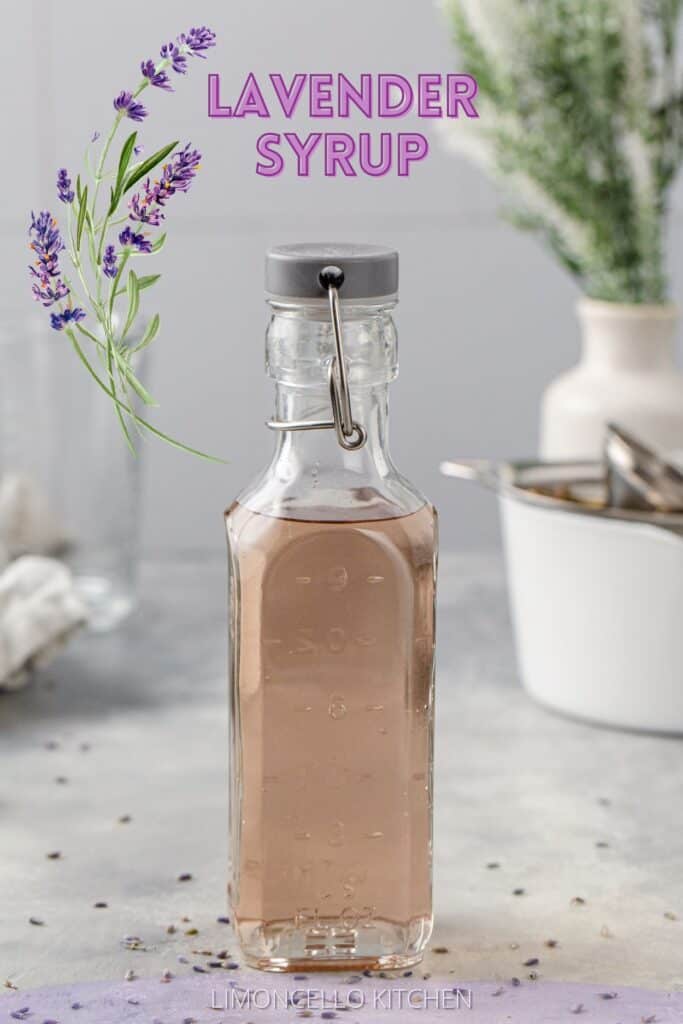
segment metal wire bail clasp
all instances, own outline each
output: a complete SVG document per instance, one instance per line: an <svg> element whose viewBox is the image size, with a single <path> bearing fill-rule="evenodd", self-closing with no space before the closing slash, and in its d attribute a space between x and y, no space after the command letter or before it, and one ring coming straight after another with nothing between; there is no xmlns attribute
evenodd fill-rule
<svg viewBox="0 0 683 1024"><path fill-rule="evenodd" d="M270 429L288 431L334 429L340 446L349 451L357 450L363 447L367 439L366 430L353 419L346 363L344 353L339 293L344 281L344 272L337 266L326 266L320 271L319 278L320 284L327 290L332 324L335 342L335 354L329 368L329 385L333 420L268 421L267 425Z"/></svg>

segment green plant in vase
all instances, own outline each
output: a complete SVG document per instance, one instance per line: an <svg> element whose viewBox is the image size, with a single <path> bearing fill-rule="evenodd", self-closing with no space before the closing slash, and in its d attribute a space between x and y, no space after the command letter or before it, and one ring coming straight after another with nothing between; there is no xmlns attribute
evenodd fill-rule
<svg viewBox="0 0 683 1024"><path fill-rule="evenodd" d="M659 448L683 448L683 381L673 362L676 309L668 302L665 239L669 194L683 157L683 94L677 56L682 0L445 0L444 4L463 68L478 81L478 120L441 126L448 147L470 158L503 188L506 198L505 214L518 226L542 236L557 259L571 274L585 295L577 307L585 341L579 365L555 380L544 394L541 422L541 451L546 458L600 457L606 421L617 420Z"/></svg>
<svg viewBox="0 0 683 1024"><path fill-rule="evenodd" d="M140 97L148 88L173 92L172 75L185 75L191 58L204 58L207 50L215 45L215 34L206 27L194 27L161 47L159 59L141 61L141 78L133 91L123 90L113 99L114 120L104 139L95 133L86 152L84 171L73 181L65 167L57 175L57 196L66 209L64 229L47 209L30 217L29 244L33 260L30 268L33 298L49 311L51 328L65 335L88 374L110 399L129 447L134 451L131 427L153 434L172 445L204 458L211 457L168 436L139 414L135 405L157 405L134 370L135 357L159 335L160 318L157 312L147 320L139 338L136 331L141 319L141 295L159 280L160 274L141 273L145 262L162 248L167 238L163 229L169 200L189 190L200 166L201 154L188 143L181 147L175 140L145 158L135 129L127 135L116 158L110 158L113 144L126 122L142 123L149 114ZM67 273L60 266L65 254L72 268Z"/></svg>

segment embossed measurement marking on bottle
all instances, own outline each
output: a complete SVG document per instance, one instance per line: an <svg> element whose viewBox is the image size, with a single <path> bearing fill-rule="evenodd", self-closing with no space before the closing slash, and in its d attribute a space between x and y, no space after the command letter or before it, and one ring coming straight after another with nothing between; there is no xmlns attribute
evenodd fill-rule
<svg viewBox="0 0 683 1024"><path fill-rule="evenodd" d="M346 630L341 626L331 626L318 639L313 628L306 626L299 626L294 630L293 639L293 645L287 652L291 655L312 655L318 652L323 647L333 654L343 653L349 643Z"/></svg>
<svg viewBox="0 0 683 1024"><path fill-rule="evenodd" d="M362 946L381 953L384 932L391 938L389 953L413 941L413 932L429 912L429 796L426 792L429 720L415 711L427 703L431 677L430 652L414 639L429 637L432 609L432 514L427 510L416 520L358 524L281 521L243 512L242 538L237 543L242 604L237 695L243 749L236 770L242 773L240 811L247 824L235 831L237 882L233 887L234 917L255 955L269 958L298 954L323 959L357 957ZM257 874L244 869L249 857L263 860ZM411 783L408 798L403 792L412 772L424 775Z"/></svg>
<svg viewBox="0 0 683 1024"><path fill-rule="evenodd" d="M331 846L340 846L344 844L345 840L345 827L343 822L337 821L332 826L328 840L328 844Z"/></svg>
<svg viewBox="0 0 683 1024"><path fill-rule="evenodd" d="M346 633L344 629L340 627L332 627L327 634L327 647L331 653L341 653L344 649L346 645Z"/></svg>
<svg viewBox="0 0 683 1024"><path fill-rule="evenodd" d="M347 569L343 566L333 566L328 570L326 579L327 585L332 591L341 591L347 587L349 580L349 575Z"/></svg>
<svg viewBox="0 0 683 1024"><path fill-rule="evenodd" d="M289 654L315 654L316 646L313 639L313 630L309 627L299 627L295 632L295 646L290 650Z"/></svg>
<svg viewBox="0 0 683 1024"><path fill-rule="evenodd" d="M331 718L336 720L341 719L347 714L347 708L343 696L333 696L330 701L328 708L328 712Z"/></svg>

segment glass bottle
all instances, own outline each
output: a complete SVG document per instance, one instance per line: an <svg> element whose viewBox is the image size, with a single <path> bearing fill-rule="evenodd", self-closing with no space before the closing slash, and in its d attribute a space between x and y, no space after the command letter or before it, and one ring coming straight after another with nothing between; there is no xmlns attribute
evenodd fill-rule
<svg viewBox="0 0 683 1024"><path fill-rule="evenodd" d="M391 313L397 298L398 255L378 246L281 246L268 253L265 275L272 317L267 332L267 373L276 381L276 446L270 465L226 512L230 574L231 691L231 875L229 890L234 925L247 963L266 970L400 968L418 963L432 930L431 878L434 621L437 526L435 510L395 468L387 448L387 390L397 373L397 335Z"/></svg>

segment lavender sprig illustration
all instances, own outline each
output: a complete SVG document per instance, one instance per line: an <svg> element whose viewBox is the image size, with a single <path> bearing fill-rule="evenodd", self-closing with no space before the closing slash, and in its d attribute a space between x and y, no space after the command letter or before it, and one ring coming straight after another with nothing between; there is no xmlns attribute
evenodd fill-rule
<svg viewBox="0 0 683 1024"><path fill-rule="evenodd" d="M56 185L58 200L65 205L65 226L61 228L50 210L31 215L28 244L32 254L30 270L33 298L49 311L50 327L66 336L88 373L111 400L129 448L135 452L130 426L152 433L173 446L204 458L212 458L166 435L137 413L135 404L157 405L134 371L135 356L158 336L161 321L158 312L147 321L141 338L133 340L140 311L140 294L154 285L161 275L137 273L133 266L161 250L167 234L160 230L166 219L167 205L175 194L188 192L200 166L201 154L190 145L173 141L143 160L136 128L124 139L117 161L110 161L110 151L124 120L140 124L149 114L139 97L148 87L173 92L172 74L186 75L191 58L205 58L206 51L215 45L215 33L205 26L193 28L161 46L159 58L140 61L141 78L134 90L122 89L113 99L114 118L109 132L100 140L99 132L93 135L86 157L86 169L73 180L66 168L58 170ZM61 267L68 259L75 274L73 281ZM89 149L100 142L99 152L94 163Z"/></svg>

